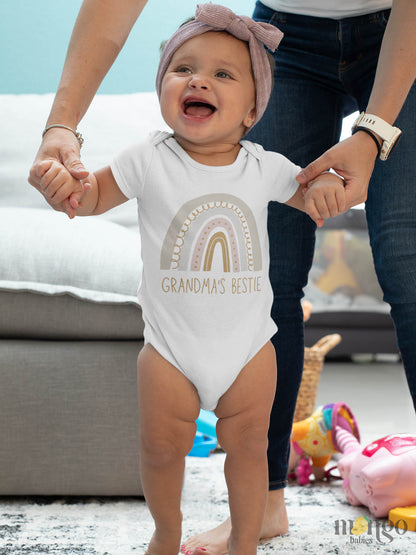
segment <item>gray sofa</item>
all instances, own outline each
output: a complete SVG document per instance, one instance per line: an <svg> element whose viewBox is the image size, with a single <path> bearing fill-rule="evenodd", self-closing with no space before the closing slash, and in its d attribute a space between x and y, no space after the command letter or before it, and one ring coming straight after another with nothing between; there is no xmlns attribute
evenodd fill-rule
<svg viewBox="0 0 416 555"><path fill-rule="evenodd" d="M0 207L1 260L2 264L0 299L0 405L1 415L0 494L49 494L132 495L141 493L138 469L138 452L136 382L136 357L142 344L143 324L135 296L140 271L137 234L112 222L82 219L72 222L62 215L46 209Z"/></svg>
<svg viewBox="0 0 416 555"><path fill-rule="evenodd" d="M52 101L52 95L5 95L0 98L0 111L3 127L0 143L0 344L0 495L142 495L138 463L138 421L136 375L136 359L143 342L143 323L136 295L141 269L136 204L131 202L100 217L69 220L64 214L55 212L47 205L40 194L27 184L27 176L39 142L40 133ZM112 155L134 141L141 140L153 129L162 127L155 95L145 93L120 97L98 96L82 126L86 139L83 158L90 169L109 163Z"/></svg>
<svg viewBox="0 0 416 555"><path fill-rule="evenodd" d="M138 425L136 379L136 357L143 343L143 323L136 295L141 269L136 206L133 200L101 217L70 220L63 214L54 212L37 192L27 184L27 177L52 100L52 95L2 95L0 99L2 130L0 139L0 495L142 495L138 465ZM120 96L97 96L81 127L86 139L83 158L88 168L93 169L109 163L112 155L131 143L143 139L152 129L165 129L160 117L156 96L150 93ZM317 288L312 281L313 314L307 329L307 346L326 333L340 332L344 337L344 349L355 349L365 323L358 310L354 315L360 331L349 325L350 340L346 342L345 322L351 311L339 312ZM377 339L382 315L387 337L395 337L384 306L377 309L372 336ZM369 349L383 350L384 334L381 341L373 342ZM323 272L317 259L314 272Z"/></svg>

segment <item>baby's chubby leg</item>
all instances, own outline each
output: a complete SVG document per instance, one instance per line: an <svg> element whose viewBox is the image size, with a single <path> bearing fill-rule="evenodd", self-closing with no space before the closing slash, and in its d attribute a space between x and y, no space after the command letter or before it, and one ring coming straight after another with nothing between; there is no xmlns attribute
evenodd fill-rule
<svg viewBox="0 0 416 555"><path fill-rule="evenodd" d="M243 369L231 387L221 398L215 411L219 419L217 423L217 434L220 445L226 453L225 474L228 487L232 529L228 547L230 555L255 555L261 532L268 492L268 477L267 454L269 418L276 388L276 363L275 350L269 341Z"/></svg>
<svg viewBox="0 0 416 555"><path fill-rule="evenodd" d="M182 373L163 358L151 345L147 344L138 356L138 387L140 430L140 462L142 486L147 503L155 522L155 531L146 553L150 555L177 555L180 549L182 515L180 508L180 503L185 461L185 457L192 447L196 429L195 421L198 416L200 408L199 397L194 386Z"/></svg>

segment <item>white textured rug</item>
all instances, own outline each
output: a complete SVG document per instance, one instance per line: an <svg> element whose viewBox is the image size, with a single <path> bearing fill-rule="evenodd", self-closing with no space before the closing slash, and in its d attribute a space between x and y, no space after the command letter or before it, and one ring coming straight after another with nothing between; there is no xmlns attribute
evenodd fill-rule
<svg viewBox="0 0 416 555"><path fill-rule="evenodd" d="M47 554L72 555L118 555L143 554L153 528L151 518L143 500L132 498L38 498L0 498L0 554L35 555ZM290 522L290 534L265 542L259 546L258 553L284 553L298 555L304 553L316 555L325 553L342 554L356 553L366 555L374 553L416 554L416 533L392 530L384 519L376 521L364 507L352 507L346 502L340 482L302 487L292 484L285 490ZM227 494L222 470L224 459L223 453L216 453L207 458L188 457L186 477L183 494L184 537L217 525L228 515ZM372 521L371 530L360 536L350 534L350 521L364 515Z"/></svg>

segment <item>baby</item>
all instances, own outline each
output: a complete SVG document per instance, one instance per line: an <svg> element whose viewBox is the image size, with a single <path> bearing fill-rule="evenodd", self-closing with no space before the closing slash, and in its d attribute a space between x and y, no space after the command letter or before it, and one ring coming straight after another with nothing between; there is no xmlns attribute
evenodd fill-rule
<svg viewBox="0 0 416 555"><path fill-rule="evenodd" d="M82 185L56 162L44 162L42 182L45 196L58 203L69 197L74 216L100 214L132 198L137 198L144 268L139 293L145 324L145 345L138 356L138 380L141 475L144 493L156 527L146 553L150 555L178 555L181 539L181 516L180 503L185 457L192 447L200 407L214 411L218 418L217 429L218 441L226 453L225 472L228 488L232 529L228 547L230 555L255 555L260 534L268 489L267 434L276 381L275 351L269 340L277 331L271 316L272 292L268 277L269 251L267 228L268 201L279 201L306 212L318 223L343 211L345 205L343 180L325 172L304 191L294 180L300 169L285 158L241 138L261 117L267 105L273 81L266 48L275 50L282 36L275 27L238 16L224 7L208 3L197 7L195 19L183 25L166 44L161 57L156 85L163 117L174 133L156 132L145 142L126 149L110 165L90 175ZM193 555L209 554L203 547L192 550Z"/></svg>

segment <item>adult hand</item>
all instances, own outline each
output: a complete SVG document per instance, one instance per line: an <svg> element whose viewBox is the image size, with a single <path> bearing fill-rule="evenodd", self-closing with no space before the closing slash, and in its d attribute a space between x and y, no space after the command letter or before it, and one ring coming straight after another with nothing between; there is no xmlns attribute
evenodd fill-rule
<svg viewBox="0 0 416 555"><path fill-rule="evenodd" d="M30 171L28 181L34 187L44 196L46 200L55 210L65 212L70 218L74 217L74 209L70 202L69 198L56 202L49 193L47 184L43 183L42 179L45 172L43 163L46 161L56 161L67 169L75 179L80 180L80 187L83 192L84 188L80 179L86 179L89 173L83 165L80 159L80 147L78 141L71 131L60 128L52 128L45 135Z"/></svg>
<svg viewBox="0 0 416 555"><path fill-rule="evenodd" d="M345 188L346 210L365 201L367 197L368 186L374 166L377 154L376 146L372 138L363 132L357 132L354 135L335 145L318 158L305 167L296 178L299 183L306 186L312 180L318 177L320 173L331 168L337 172L345 181Z"/></svg>

